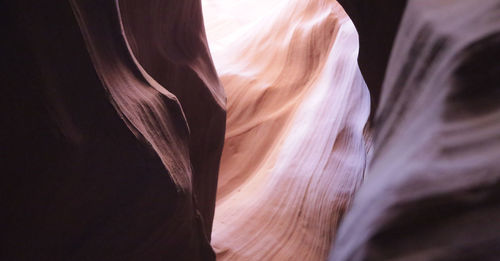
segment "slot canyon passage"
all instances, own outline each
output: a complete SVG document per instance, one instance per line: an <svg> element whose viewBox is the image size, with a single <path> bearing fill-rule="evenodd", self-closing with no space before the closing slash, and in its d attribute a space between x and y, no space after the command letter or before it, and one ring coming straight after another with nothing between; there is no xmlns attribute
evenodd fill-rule
<svg viewBox="0 0 500 261"><path fill-rule="evenodd" d="M232 0L44 0L0 1L2 33L2 110L1 147L2 171L1 194L2 220L0 260L250 260L338 261L357 260L496 260L500 259L500 11L499 0Z"/></svg>

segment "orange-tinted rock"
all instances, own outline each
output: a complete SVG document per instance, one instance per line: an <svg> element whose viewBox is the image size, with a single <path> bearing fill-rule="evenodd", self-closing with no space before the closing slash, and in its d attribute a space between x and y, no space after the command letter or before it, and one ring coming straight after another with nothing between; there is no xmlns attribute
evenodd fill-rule
<svg viewBox="0 0 500 261"><path fill-rule="evenodd" d="M228 96L226 137L222 158L212 241L218 260L326 260L339 221L363 176L366 152L363 131L369 112L369 95L357 65L357 35L353 25L336 1L271 1L267 0L253 1L203 1L207 34L216 67Z"/></svg>

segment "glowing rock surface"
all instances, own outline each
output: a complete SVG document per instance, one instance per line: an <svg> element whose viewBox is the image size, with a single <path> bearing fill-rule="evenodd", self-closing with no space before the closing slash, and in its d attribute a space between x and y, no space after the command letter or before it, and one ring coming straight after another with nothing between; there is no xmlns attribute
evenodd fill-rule
<svg viewBox="0 0 500 261"><path fill-rule="evenodd" d="M366 157L366 149L363 132L369 112L369 94L357 65L358 39L354 26L338 3L330 1L212 1L203 1L205 25L212 55L218 73L227 95L227 122L225 142L221 163L212 241L218 260L321 260L326 258L339 221L363 176Z"/></svg>

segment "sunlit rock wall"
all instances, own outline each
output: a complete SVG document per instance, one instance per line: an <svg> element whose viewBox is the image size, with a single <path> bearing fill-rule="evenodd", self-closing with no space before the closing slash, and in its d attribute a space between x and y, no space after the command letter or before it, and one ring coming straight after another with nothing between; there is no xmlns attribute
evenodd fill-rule
<svg viewBox="0 0 500 261"><path fill-rule="evenodd" d="M216 68L227 95L227 122L225 142L221 163L212 241L218 260L323 260L327 257L338 223L363 177L366 156L363 132L369 112L369 94L357 66L358 40L353 24L336 1L264 1L204 0L203 8L208 40Z"/></svg>
<svg viewBox="0 0 500 261"><path fill-rule="evenodd" d="M1 169L0 196L2 216L0 260L216 260L346 260L496 260L500 254L500 163L500 78L500 9L499 0L422 0L409 2L402 0L339 0L354 22L334 0L162 0L44 1L0 1L2 39L1 52ZM377 109L369 127L365 127L371 105Z"/></svg>

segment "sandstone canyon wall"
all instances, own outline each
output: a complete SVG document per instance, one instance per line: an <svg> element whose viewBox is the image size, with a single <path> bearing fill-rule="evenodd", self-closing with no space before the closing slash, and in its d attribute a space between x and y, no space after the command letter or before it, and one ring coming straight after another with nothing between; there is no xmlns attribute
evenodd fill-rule
<svg viewBox="0 0 500 261"><path fill-rule="evenodd" d="M422 0L409 2L393 47L373 125L374 138L373 157L369 165L365 181L356 195L353 205L343 221L329 260L498 260L500 253L500 131L500 2L495 0L468 1Z"/></svg>
<svg viewBox="0 0 500 261"><path fill-rule="evenodd" d="M227 95L227 128L219 178L212 244L219 260L326 260L339 221L356 189L362 181L366 158L366 149L363 132L369 113L369 93L357 66L358 40L354 26L337 1L246 1L205 0L203 6L207 35L216 67Z"/></svg>
<svg viewBox="0 0 500 261"><path fill-rule="evenodd" d="M3 223L1 260L214 260L215 256L209 244L214 207L218 168L225 128L225 98L210 57L204 33L200 1L84 1L2 1L2 26L7 43L2 46L3 62L2 127L2 212L8 213Z"/></svg>
<svg viewBox="0 0 500 261"><path fill-rule="evenodd" d="M496 260L500 254L500 134L500 2L496 0L339 0L163 0L44 1L0 1L2 46L1 144L2 176L0 195L3 209L0 260L433 260Z"/></svg>

